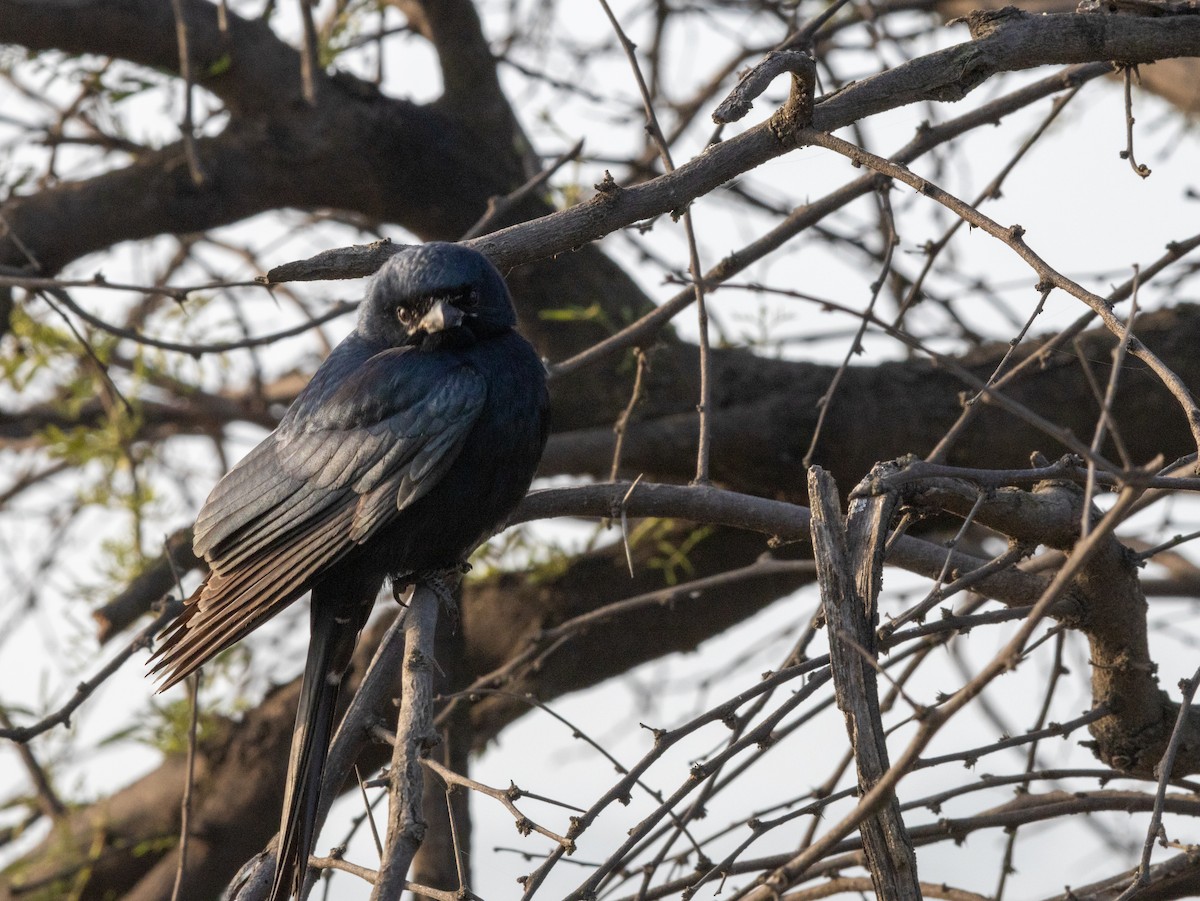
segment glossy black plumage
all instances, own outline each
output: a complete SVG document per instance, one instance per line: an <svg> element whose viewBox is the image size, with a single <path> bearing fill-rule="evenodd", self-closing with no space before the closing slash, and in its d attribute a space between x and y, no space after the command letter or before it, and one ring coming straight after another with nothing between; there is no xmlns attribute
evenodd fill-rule
<svg viewBox="0 0 1200 901"><path fill-rule="evenodd" d="M211 572L165 635L154 669L164 673L163 688L172 686L311 588L312 634L293 739L273 900L286 899L299 889L312 844L322 767L332 728L337 686L383 580L454 567L503 523L529 486L545 443L547 397L544 368L530 345L516 333L512 303L499 273L479 253L451 244L428 244L397 254L379 271L361 308L357 327L326 359L275 430L217 484L199 514L194 531L194 549L209 562Z"/></svg>

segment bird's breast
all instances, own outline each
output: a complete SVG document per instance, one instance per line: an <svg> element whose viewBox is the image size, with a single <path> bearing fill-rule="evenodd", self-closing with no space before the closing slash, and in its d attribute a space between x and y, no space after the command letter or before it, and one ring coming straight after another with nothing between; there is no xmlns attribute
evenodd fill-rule
<svg viewBox="0 0 1200 901"><path fill-rule="evenodd" d="M535 473L546 439L548 406L544 367L531 346L514 333L502 338L479 342L461 353L463 360L482 375L488 396L478 417L453 463L429 493L399 513L398 518L381 532L368 551L389 574L446 568L460 563L501 526L526 493Z"/></svg>

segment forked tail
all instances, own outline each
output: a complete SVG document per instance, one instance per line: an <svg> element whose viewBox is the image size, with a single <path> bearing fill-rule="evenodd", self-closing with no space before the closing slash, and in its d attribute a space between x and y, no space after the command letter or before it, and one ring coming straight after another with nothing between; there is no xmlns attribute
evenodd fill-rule
<svg viewBox="0 0 1200 901"><path fill-rule="evenodd" d="M269 901L285 901L294 895L299 896L307 869L307 861L315 841L323 771L333 731L340 680L350 660L361 624L357 616L349 616L335 604L321 603L313 596L310 643L303 678L290 754L274 880Z"/></svg>

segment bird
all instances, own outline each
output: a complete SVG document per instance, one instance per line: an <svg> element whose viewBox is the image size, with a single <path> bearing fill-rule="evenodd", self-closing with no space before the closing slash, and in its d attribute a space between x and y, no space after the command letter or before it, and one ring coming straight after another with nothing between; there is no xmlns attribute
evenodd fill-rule
<svg viewBox="0 0 1200 901"><path fill-rule="evenodd" d="M162 691L173 686L310 590L310 635L290 755L271 901L283 901L300 893L314 842L323 768L334 725L338 687L377 595L387 579L397 588L428 574L459 568L474 549L502 527L531 484L548 436L547 370L532 346L517 332L514 306L503 277L485 256L460 244L433 242L402 249L380 268L360 305L354 330L330 352L271 433L217 483L196 517L192 546L210 571L164 636L151 662Z"/></svg>

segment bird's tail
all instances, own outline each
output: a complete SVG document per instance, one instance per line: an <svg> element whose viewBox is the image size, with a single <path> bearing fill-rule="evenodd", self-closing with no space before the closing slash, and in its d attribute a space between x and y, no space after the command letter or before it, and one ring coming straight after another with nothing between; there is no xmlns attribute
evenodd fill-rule
<svg viewBox="0 0 1200 901"><path fill-rule="evenodd" d="M294 895L299 896L307 869L307 862L315 841L323 771L333 731L340 681L349 662L362 622L335 604L322 603L314 596L311 617L311 636L302 684L290 754L274 880L269 901L285 901Z"/></svg>

